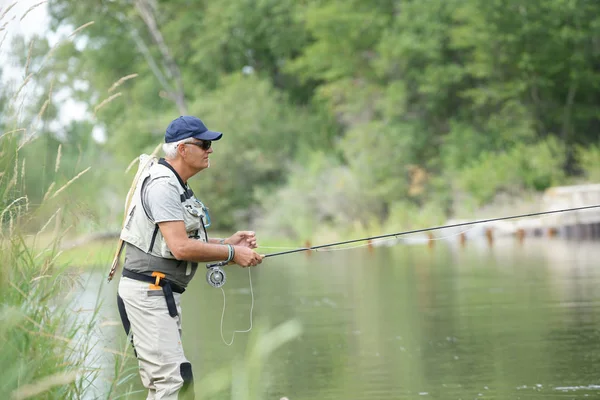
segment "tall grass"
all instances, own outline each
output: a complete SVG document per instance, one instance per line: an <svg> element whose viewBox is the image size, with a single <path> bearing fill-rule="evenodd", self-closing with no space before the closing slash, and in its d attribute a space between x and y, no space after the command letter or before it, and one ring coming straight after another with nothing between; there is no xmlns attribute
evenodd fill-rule
<svg viewBox="0 0 600 400"><path fill-rule="evenodd" d="M2 375L0 382L0 397L10 399L40 398L45 399L82 399L99 374L92 356L95 344L90 338L96 327L98 306L86 316L74 310L74 295L79 288L77 276L58 260L61 239L67 228L63 227L59 199L68 194L69 186L87 171L82 171L63 185L50 185L43 204L31 205L24 182L28 172L23 152L36 138L35 125L42 118L47 106L47 101L36 114L27 111L36 99L30 97L33 92L28 90L40 70L32 72L32 45L30 45L22 81L13 93L7 85L0 86L0 368ZM0 26L11 29L8 22L16 20L10 13L16 2L0 12ZM31 220L42 217L38 210L45 209L50 218L32 230ZM50 239L43 244L37 238L44 231ZM40 3L21 14L20 22L24 19ZM61 157L57 155L55 168L59 167Z"/></svg>
<svg viewBox="0 0 600 400"><path fill-rule="evenodd" d="M14 168L0 177L0 194L3 201L0 222L0 368L2 372L0 383L0 392L12 399L38 398L69 399L83 398L85 391L98 373L93 366L93 360L90 356L93 344L89 339L95 328L95 312L81 319L73 310L71 300L77 278L57 262L61 234L60 211L55 212L43 229L52 226L54 231L51 242L42 247L36 242L35 235L27 236L21 229L33 211L28 204L27 195L19 191L20 177L27 171ZM10 139L1 138L0 146L4 155L11 147ZM12 140L13 162L18 165L18 151L14 147L16 142Z"/></svg>

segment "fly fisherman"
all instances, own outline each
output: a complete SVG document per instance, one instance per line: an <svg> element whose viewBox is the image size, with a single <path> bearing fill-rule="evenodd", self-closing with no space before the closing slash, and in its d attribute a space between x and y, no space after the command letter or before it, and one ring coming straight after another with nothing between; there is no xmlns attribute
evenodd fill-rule
<svg viewBox="0 0 600 400"><path fill-rule="evenodd" d="M188 179L210 166L209 156L213 151L212 142L221 139L222 133L208 130L200 119L190 116L182 116L172 121L166 130L164 146L165 158L153 163L140 176L128 209L121 238L127 247L122 277L118 289L118 308L126 332L132 334L132 341L139 363L140 374L143 384L148 390L147 399L163 399L194 398L192 367L184 354L181 339L181 316L180 297L195 273L199 262L214 261L228 261L243 267L254 266L262 262L263 256L252 250L257 246L254 231L240 231L225 239L209 238L205 229L211 224L208 210L196 197L188 185Z"/></svg>

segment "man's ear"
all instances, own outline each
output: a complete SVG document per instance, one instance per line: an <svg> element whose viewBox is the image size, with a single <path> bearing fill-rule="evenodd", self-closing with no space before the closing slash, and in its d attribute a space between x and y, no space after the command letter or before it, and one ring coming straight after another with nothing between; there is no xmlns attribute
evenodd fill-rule
<svg viewBox="0 0 600 400"><path fill-rule="evenodd" d="M179 144L177 147L177 153L183 157L186 153L187 152L185 144Z"/></svg>

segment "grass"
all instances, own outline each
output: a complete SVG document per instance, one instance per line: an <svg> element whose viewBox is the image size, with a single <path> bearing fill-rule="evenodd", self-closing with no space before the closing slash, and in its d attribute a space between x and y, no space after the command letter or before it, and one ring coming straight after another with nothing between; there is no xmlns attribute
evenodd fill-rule
<svg viewBox="0 0 600 400"><path fill-rule="evenodd" d="M45 205L31 205L25 182L29 174L24 154L36 137L36 123L43 118L50 100L44 103L37 115L21 115L35 100L28 97L26 86L34 81L40 71L28 71L32 57L33 42L31 42L24 73L25 79L14 93L9 93L5 87L0 94L0 328L0 368L2 375L0 390L3 398L17 400L33 398L54 399L82 399L99 376L93 334L97 328L98 304L88 313L77 312L76 305L78 276L62 261L59 245L65 229L62 224L60 207L50 214L48 220L31 233L20 230L37 217L34 213ZM42 203L69 195L70 186L89 170L84 170L75 174L62 185L52 182L44 195ZM11 8L13 4L0 12L0 25L7 26ZM60 169L61 150L58 146L54 173ZM45 231L47 240L42 243L41 234ZM21 16L22 20L35 6L29 9Z"/></svg>
<svg viewBox="0 0 600 400"><path fill-rule="evenodd" d="M11 237L0 236L0 251L3 270L0 293L1 314L0 337L0 367L4 373L0 386L0 391L16 399L22 399L39 396L43 393L45 398L82 398L85 391L97 372L93 366L95 360L90 357L93 345L89 338L95 327L95 313L83 319L72 312L69 293L73 288L73 277L56 262L55 252L51 249L41 252L35 252L28 247L20 234L14 233Z"/></svg>

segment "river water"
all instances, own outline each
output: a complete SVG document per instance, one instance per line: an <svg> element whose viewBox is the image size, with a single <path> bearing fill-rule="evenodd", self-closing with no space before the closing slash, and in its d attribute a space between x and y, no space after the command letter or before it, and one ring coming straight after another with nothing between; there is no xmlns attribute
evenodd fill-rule
<svg viewBox="0 0 600 400"><path fill-rule="evenodd" d="M227 385L211 399L244 399L244 378L252 385L260 381L262 394L253 398L302 400L313 399L569 399L600 398L600 292L599 243L546 238L531 238L519 243L511 239L497 240L491 245L485 241L469 241L464 246L451 242L435 242L434 246L421 245L360 248L341 251L302 253L271 258L252 270L252 292L249 287L248 270L227 266L228 280L224 288L226 303L222 332L228 342L233 331L248 329L252 293L254 297L253 332L237 333L231 347L222 342L220 327L224 300L221 290L208 286L201 270L183 297L184 349L194 368L197 393L219 385L204 378L216 370L234 367L234 396ZM260 329L273 328L287 321L296 321L302 329L300 333L274 350L263 362L243 363ZM116 349L123 340L122 327L110 323L118 320L114 299L117 282L104 287L102 347ZM139 378L129 380L139 389ZM267 337L267 341L276 341L278 337Z"/></svg>

